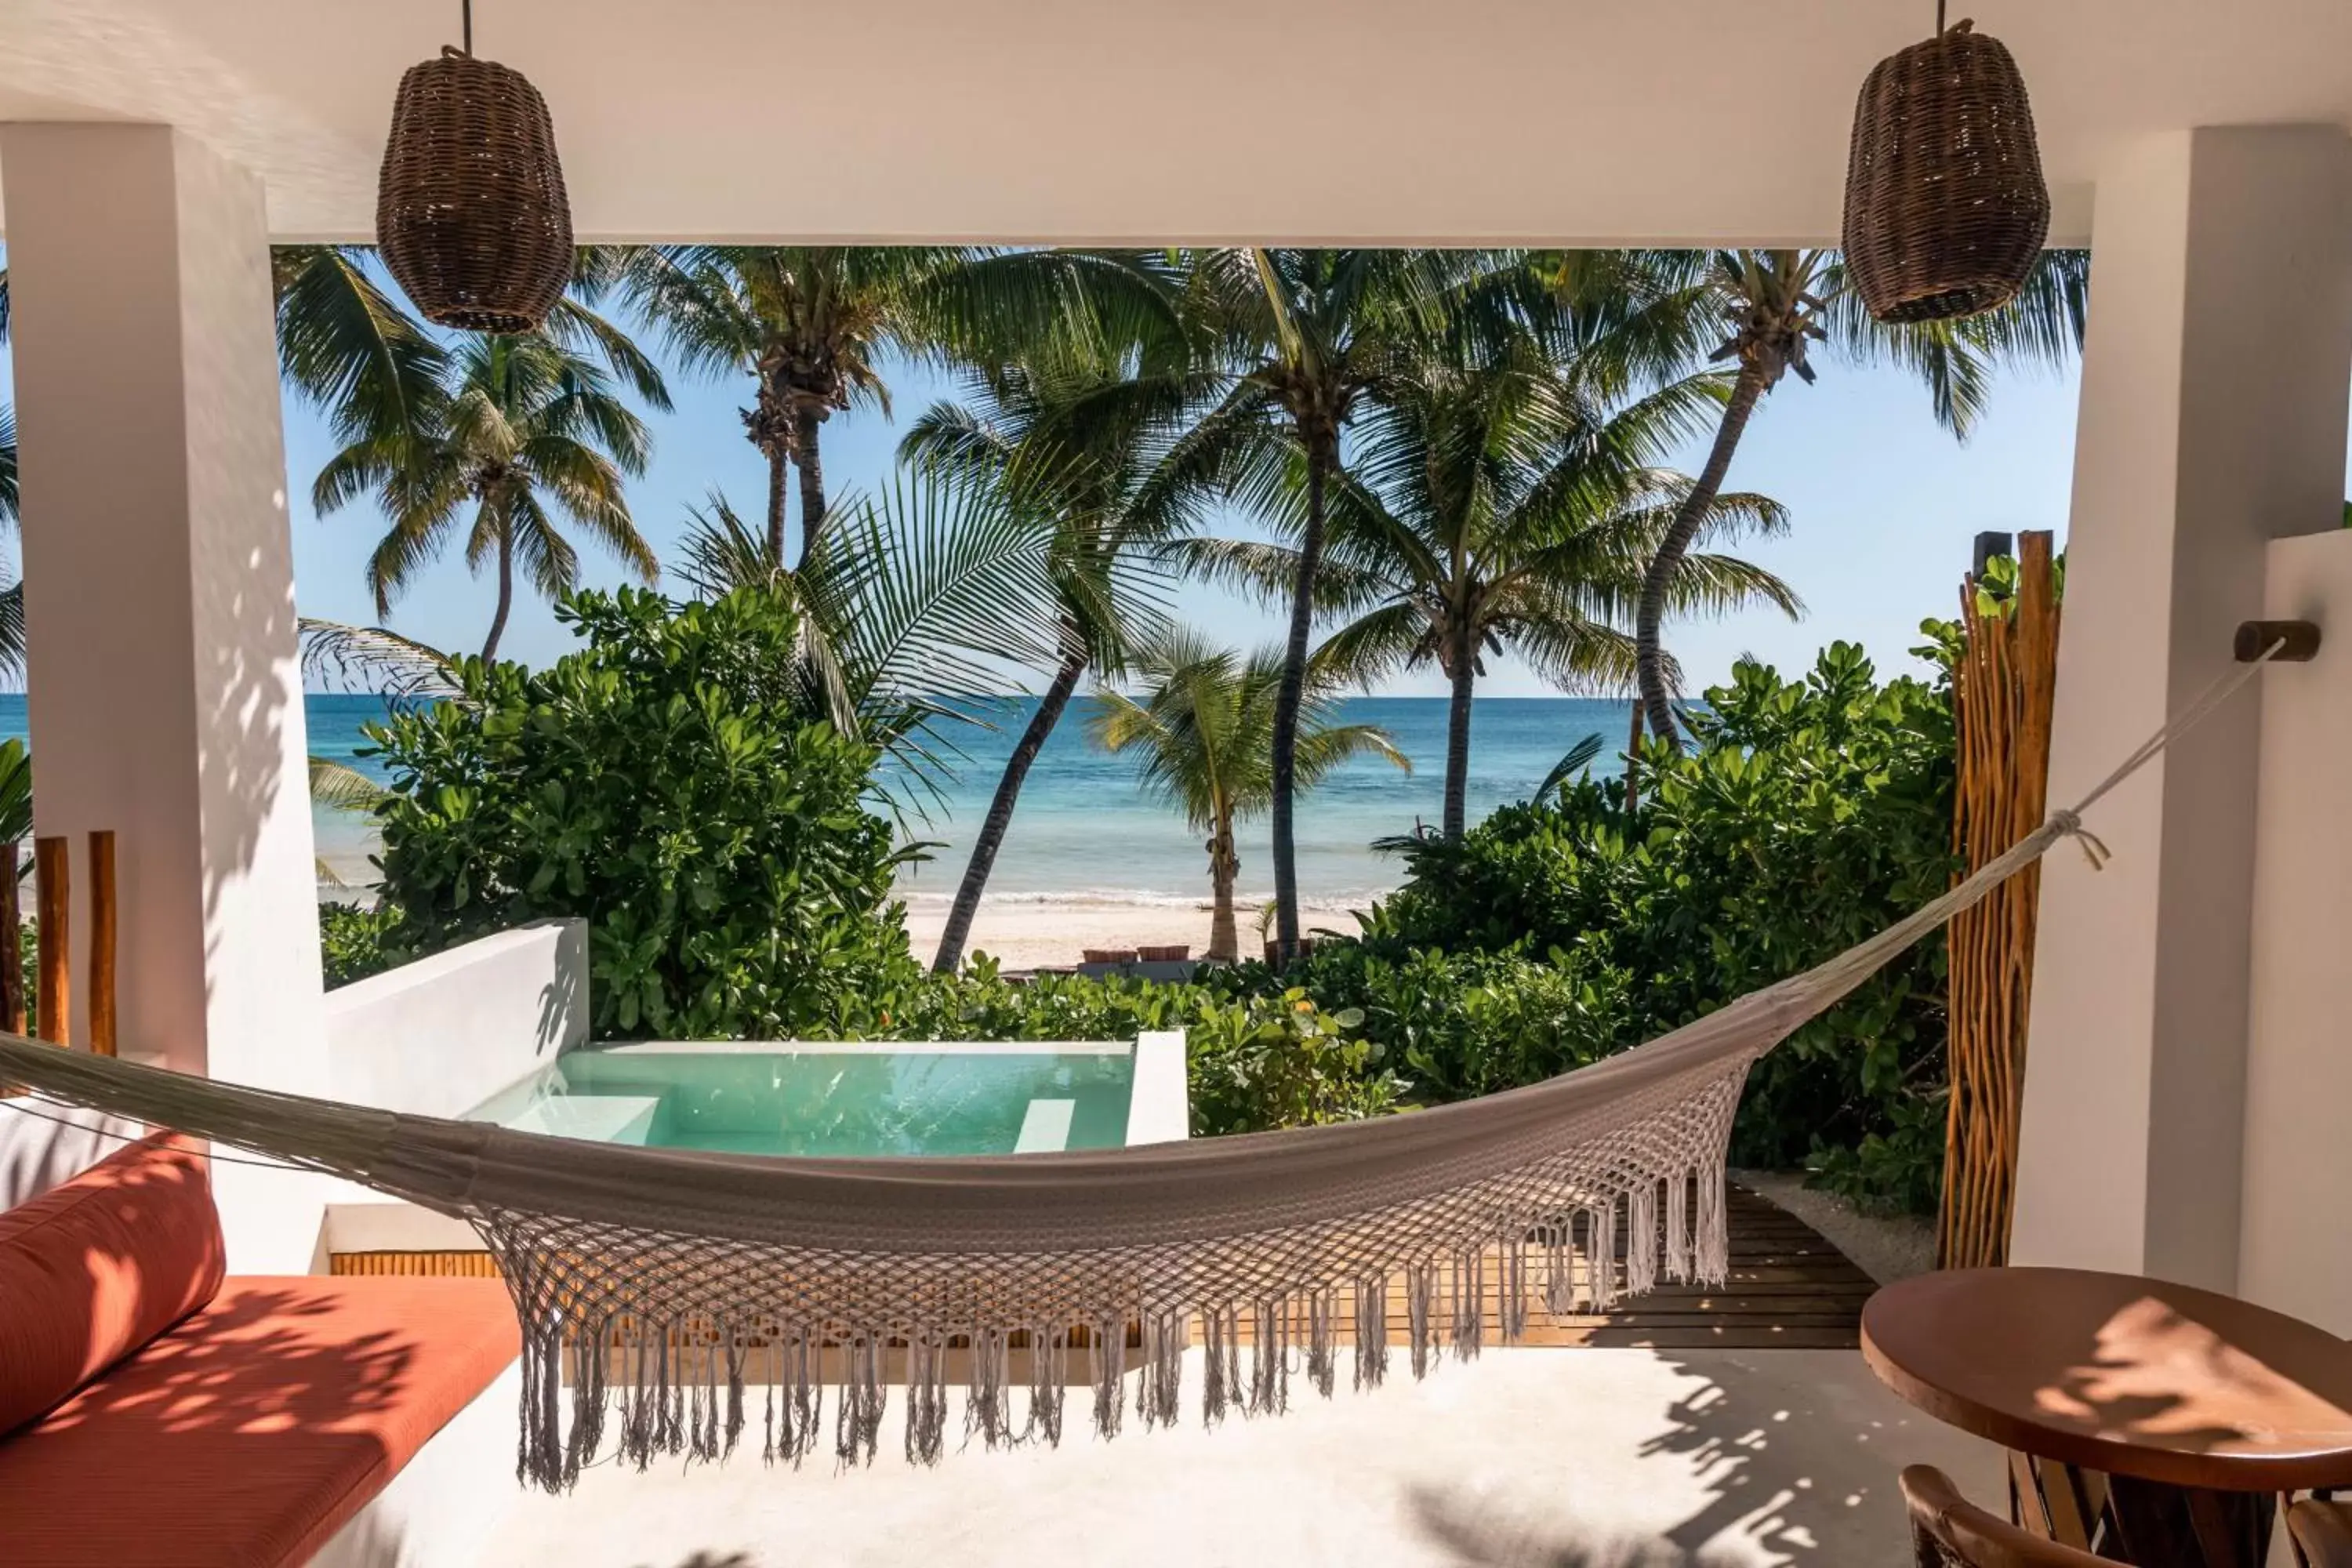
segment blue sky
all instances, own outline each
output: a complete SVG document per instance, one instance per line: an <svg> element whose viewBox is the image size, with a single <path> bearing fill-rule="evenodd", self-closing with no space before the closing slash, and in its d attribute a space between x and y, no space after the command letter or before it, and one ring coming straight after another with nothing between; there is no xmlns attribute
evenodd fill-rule
<svg viewBox="0 0 2352 1568"><path fill-rule="evenodd" d="M1770 611L1670 626L1669 640L1695 683L1719 680L1744 652L1791 668L1832 638L1861 641L1886 668L1905 665L1921 617L1949 615L1978 530L2064 529L2077 393L2074 372L2021 370L2002 377L1988 418L1965 446L1934 422L1924 389L1902 373L1831 361L1813 387L1790 381L1772 395L1749 428L1729 482L1779 498L1793 514L1790 537L1748 545L1746 552L1795 584L1810 613L1797 625ZM751 517L764 505L765 466L742 437L737 408L748 401L749 379L720 384L672 379L676 412L650 417L657 438L652 468L632 488L633 510L658 554L678 536L692 507L716 487ZM289 403L287 433L299 605L305 613L341 620L373 619L362 575L365 556L383 524L379 513L353 507L320 520L308 508L309 483L333 447L319 418ZM954 388L935 374L909 367L893 377L893 416L867 410L835 416L826 428L825 465L831 491L871 487L889 474L898 426ZM494 599L489 581L472 577L454 550L396 604L391 625L435 646L474 648L486 632ZM1270 640L1280 635L1276 616L1217 589L1191 584L1179 596L1185 616L1231 642ZM519 603L503 649L536 663L560 656L569 642L543 603ZM1480 689L1487 695L1537 695L1548 689L1526 668L1507 661ZM583 549L587 579L601 585L624 580L613 562ZM1442 679L1423 670L1389 689L1400 694L1441 694Z"/></svg>

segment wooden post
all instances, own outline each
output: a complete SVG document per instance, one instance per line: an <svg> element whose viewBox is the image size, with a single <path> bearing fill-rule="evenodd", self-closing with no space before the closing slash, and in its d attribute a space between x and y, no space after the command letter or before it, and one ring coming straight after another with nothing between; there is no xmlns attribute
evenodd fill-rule
<svg viewBox="0 0 2352 1568"><path fill-rule="evenodd" d="M2012 1217L2039 888L2039 868L2019 873L1948 928L1948 1061L1950 1086L1943 1199L1938 1229L1938 1261L1946 1268L2004 1264ZM2004 606L1979 606L1974 574L1961 586L1964 649L1952 675L1958 760L1953 847L1965 873L1980 868L2037 826L2044 816L2059 623L2052 534L2036 531L2021 536L2016 597Z"/></svg>
<svg viewBox="0 0 2352 1568"><path fill-rule="evenodd" d="M69 839L53 837L36 838L38 979L36 1025L38 1037L59 1045L69 1043Z"/></svg>
<svg viewBox="0 0 2352 1568"><path fill-rule="evenodd" d="M110 1058L117 1055L117 913L114 831L95 829L89 834L89 857L91 883L91 931L89 953L89 1042L92 1054Z"/></svg>
<svg viewBox="0 0 2352 1568"><path fill-rule="evenodd" d="M0 954L0 1030L17 1036L24 1036L27 1024L25 973L22 952L22 917L18 888L23 849L20 840L9 840L0 849L0 945L5 948Z"/></svg>

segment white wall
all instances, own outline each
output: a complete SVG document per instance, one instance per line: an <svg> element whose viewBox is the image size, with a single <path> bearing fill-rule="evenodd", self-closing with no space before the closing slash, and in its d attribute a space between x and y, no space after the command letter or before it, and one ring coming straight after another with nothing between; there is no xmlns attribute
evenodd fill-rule
<svg viewBox="0 0 2352 1568"><path fill-rule="evenodd" d="M1144 1032L1136 1039L1131 1092L1126 1142L1129 1146L1183 1141L1189 1138L1189 1072L1184 1030Z"/></svg>
<svg viewBox="0 0 2352 1568"><path fill-rule="evenodd" d="M2352 1193L2352 531L2275 542L2269 549L2268 616L2319 622L2327 640L2308 664L2273 666L2263 678L2252 1005L2247 1068L2240 1294L2345 1335L2352 1333L2352 1246L2347 1246L2343 1203Z"/></svg>
<svg viewBox="0 0 2352 1568"><path fill-rule="evenodd" d="M2233 627L2262 614L2269 542L2340 525L2352 348L2352 141L2336 125L2188 131L2147 139L2121 155L2099 189L2051 768L2051 805L2067 805L2231 666ZM2261 698L2246 691L2101 803L2088 824L2116 852L2103 871L2063 852L2045 863L2028 1049L2012 1260L2149 1274L2227 1291L2237 1286L2245 1129Z"/></svg>
<svg viewBox="0 0 2352 1568"><path fill-rule="evenodd" d="M16 402L19 424L31 738L40 766L37 830L72 841L81 910L88 906L85 834L110 828L118 837L121 1049L186 1071L293 1092L321 1091L320 971L268 232L261 181L167 125L11 123L0 129L0 164L5 164ZM317 1183L307 1175L222 1165L214 1173L233 1268L264 1271L299 1267L318 1229ZM77 999L72 1032L86 1039L87 1005ZM86 952L86 920L77 919L77 953Z"/></svg>
<svg viewBox="0 0 2352 1568"><path fill-rule="evenodd" d="M0 1212L18 1205L89 1168L148 1130L141 1123L95 1111L25 1100L0 1100Z"/></svg>
<svg viewBox="0 0 2352 1568"><path fill-rule="evenodd" d="M325 1000L330 1093L334 1099L424 1115L457 1118L555 1056L586 1042L589 1026L586 925L581 921L544 921L485 938L329 992Z"/></svg>
<svg viewBox="0 0 2352 1568"><path fill-rule="evenodd" d="M588 1037L587 926L580 921L548 921L493 935L328 993L326 1002L331 1093L337 1099L415 1114L456 1118ZM470 1226L355 1184L331 1184L312 1264L337 1251L466 1249L479 1244Z"/></svg>

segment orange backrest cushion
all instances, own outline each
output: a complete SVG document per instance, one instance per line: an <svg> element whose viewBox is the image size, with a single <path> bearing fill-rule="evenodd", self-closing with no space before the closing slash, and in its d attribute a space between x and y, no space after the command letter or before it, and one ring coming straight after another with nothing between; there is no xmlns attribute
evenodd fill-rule
<svg viewBox="0 0 2352 1568"><path fill-rule="evenodd" d="M69 1397L79 1387L210 1301L222 1285L226 1257L204 1154L167 1131L138 1142L28 1203L0 1214L0 1435L38 1418Z"/></svg>

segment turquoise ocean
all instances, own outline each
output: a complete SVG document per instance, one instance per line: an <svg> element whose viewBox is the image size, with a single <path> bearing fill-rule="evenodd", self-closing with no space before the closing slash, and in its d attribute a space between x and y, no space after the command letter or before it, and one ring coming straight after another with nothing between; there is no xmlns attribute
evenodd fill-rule
<svg viewBox="0 0 2352 1568"><path fill-rule="evenodd" d="M1129 760L1097 752L1085 740L1087 698L1076 700L1032 771L989 885L995 900L1197 904L1208 889L1203 844L1177 814L1142 793ZM1341 721L1379 725L1414 765L1409 776L1377 760L1354 762L1300 799L1298 823L1299 874L1305 898L1341 908L1394 886L1401 875L1395 858L1373 851L1372 841L1439 820L1447 704L1440 698L1357 698L1339 703ZM1565 752L1587 736L1601 736L1604 748L1595 772L1615 774L1632 713L1623 701L1559 698L1491 698L1474 704L1468 806L1473 822L1499 804L1526 799ZM963 755L941 801L907 789L908 835L931 843L929 861L911 869L902 889L913 907L941 904L953 897L974 834L1030 709L1024 700L998 705L988 728L952 726L951 738ZM385 699L366 695L313 693L305 700L310 751L383 778L361 728L385 713ZM365 817L321 809L314 814L320 858L356 887L372 879L373 835ZM1242 893L1247 899L1270 895L1266 826L1261 818L1242 829ZM0 738L27 734L22 694L0 694Z"/></svg>

